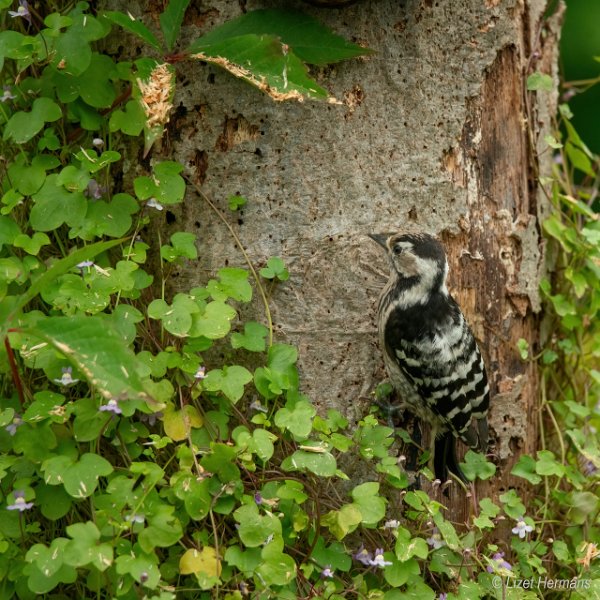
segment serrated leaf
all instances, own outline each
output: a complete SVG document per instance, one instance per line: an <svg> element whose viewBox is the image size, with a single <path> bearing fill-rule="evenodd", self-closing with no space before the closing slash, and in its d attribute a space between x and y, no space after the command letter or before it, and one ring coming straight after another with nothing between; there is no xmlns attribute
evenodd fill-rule
<svg viewBox="0 0 600 600"><path fill-rule="evenodd" d="M290 50L283 46L280 40L272 36L249 34L206 45L195 43L193 49L193 58L214 64L226 70L268 94L275 100L302 100L304 96L316 99L324 99L328 96L327 92L308 76L308 69Z"/></svg>
<svg viewBox="0 0 600 600"><path fill-rule="evenodd" d="M159 41L149 29L140 21L134 18L130 14L126 15L120 12L114 11L107 11L102 14L107 17L112 22L140 38L151 46L157 50L161 49Z"/></svg>
<svg viewBox="0 0 600 600"><path fill-rule="evenodd" d="M123 342L122 337L104 318L80 315L75 315L70 317L48 317L38 321L34 327L24 329L25 332L47 341L66 357L74 366L84 374L99 393L108 399L136 399L149 400L138 375L139 364L135 355Z"/></svg>
<svg viewBox="0 0 600 600"><path fill-rule="evenodd" d="M189 4L190 0L170 0L167 7L159 18L161 28L168 50L172 50L179 34L182 22L187 8Z"/></svg>
<svg viewBox="0 0 600 600"><path fill-rule="evenodd" d="M264 9L249 12L214 29L194 42L190 48L190 52L198 52L207 46L249 34L261 35L268 34L279 39L292 50L299 59L307 63L321 66L355 57L372 53L373 51L350 42L338 35L312 17L299 11L279 9Z"/></svg>

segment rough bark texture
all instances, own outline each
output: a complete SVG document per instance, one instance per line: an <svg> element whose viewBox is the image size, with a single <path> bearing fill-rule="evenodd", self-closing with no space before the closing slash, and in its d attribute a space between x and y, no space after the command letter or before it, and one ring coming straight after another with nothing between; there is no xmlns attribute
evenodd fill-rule
<svg viewBox="0 0 600 600"><path fill-rule="evenodd" d="M259 267L269 256L283 256L292 275L289 281L273 288L272 301L277 340L298 345L303 386L320 410L336 406L356 421L368 410L372 389L383 377L381 354L376 344L375 305L388 271L383 257L366 233L422 230L441 235L450 256L452 290L473 327L485 355L492 384L491 430L496 439L495 460L500 467L496 478L478 488L478 495L496 495L518 483L507 476L519 453L534 451L537 435L537 383L534 369L521 361L515 348L518 338L537 341L538 285L542 263L540 224L543 203L535 179L533 155L554 111L555 96L543 93L524 93L525 77L532 71L554 72L557 42L553 23L541 23L545 0L364 0L342 10L319 9L297 2L208 0L189 10L184 34L191 39L247 9L289 5L315 15L339 33L377 50L374 56L333 66L318 73L318 78L344 105L277 103L215 67L198 64L177 65L185 74L174 102L177 109L163 153L176 156L229 217L253 260ZM177 228L199 233L200 260L180 273L177 285L186 290L225 264L245 266L228 232L191 189L183 209L175 214ZM463 521L470 505L463 493L454 491L450 500L454 520ZM241 214L228 214L226 198L238 192L250 200Z"/></svg>

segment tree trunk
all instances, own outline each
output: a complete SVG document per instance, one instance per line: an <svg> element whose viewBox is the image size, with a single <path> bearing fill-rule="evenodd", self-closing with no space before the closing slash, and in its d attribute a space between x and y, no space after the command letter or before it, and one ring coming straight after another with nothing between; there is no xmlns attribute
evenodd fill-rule
<svg viewBox="0 0 600 600"><path fill-rule="evenodd" d="M520 360L515 344L522 336L534 347L538 338L539 284L542 266L540 224L544 203L537 181L536 153L550 126L556 98L554 93L524 91L526 76L536 70L555 75L557 17L543 22L544 0L366 0L340 10L320 9L297 2L209 0L189 9L184 34L192 39L244 10L285 5L305 10L344 36L377 50L374 56L325 68L317 76L343 104L310 103L278 103L215 67L197 63L180 66L185 78L176 95L171 137L162 151L190 166L190 174L228 217L255 264L261 266L271 256L282 256L291 272L290 280L273 286L272 301L277 340L299 346L303 388L321 411L334 406L356 421L366 414L374 386L384 377L381 354L376 341L375 306L388 272L378 247L365 236L369 233L424 230L441 236L447 248L451 270L450 287L476 333L486 359L492 387L491 429L497 476L478 488L478 495L496 496L508 487L520 485L507 476L520 453L534 451L537 439L537 378L534 366ZM173 216L189 231L199 233L200 261L180 272L178 283L186 290L224 264L245 266L230 234L202 200L190 189L184 208ZM463 492L455 489L449 501L451 519L462 523L471 507ZM227 196L238 193L249 199L242 213L228 213ZM551 157L546 152L542 172Z"/></svg>

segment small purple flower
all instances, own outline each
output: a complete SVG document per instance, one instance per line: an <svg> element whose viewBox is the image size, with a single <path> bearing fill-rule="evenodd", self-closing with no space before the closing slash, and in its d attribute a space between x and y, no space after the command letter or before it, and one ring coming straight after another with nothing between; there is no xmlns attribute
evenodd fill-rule
<svg viewBox="0 0 600 600"><path fill-rule="evenodd" d="M370 561L370 565L375 566L382 568L386 566L392 565L393 563L385 560L383 555L384 551L382 548L377 548L374 554L374 558Z"/></svg>
<svg viewBox="0 0 600 600"><path fill-rule="evenodd" d="M139 514L135 513L135 514L125 516L125 521L128 522L135 524L136 523L144 523L145 519L144 515Z"/></svg>
<svg viewBox="0 0 600 600"><path fill-rule="evenodd" d="M261 492L257 492L254 496L254 500L257 505L261 505L263 503L263 499L261 494L259 493Z"/></svg>
<svg viewBox="0 0 600 600"><path fill-rule="evenodd" d="M401 523L397 520L393 519L385 522L383 528L386 529L391 529L396 530L399 528L400 524Z"/></svg>
<svg viewBox="0 0 600 600"><path fill-rule="evenodd" d="M249 594L249 588L247 584L243 581L241 581L238 586L240 591L243 596L245 596Z"/></svg>
<svg viewBox="0 0 600 600"><path fill-rule="evenodd" d="M150 427L154 426L157 421L163 417L163 411L159 411L154 413L148 414L141 413L139 416L139 420L144 423L147 423Z"/></svg>
<svg viewBox="0 0 600 600"><path fill-rule="evenodd" d="M5 426L5 430L12 436L16 435L17 428L23 424L23 420L19 414L15 414L12 421L9 425Z"/></svg>
<svg viewBox="0 0 600 600"><path fill-rule="evenodd" d="M512 529L512 533L519 536L519 538L524 539L527 533L532 532L534 528L526 523L524 520L524 516L523 518L517 519L517 525Z"/></svg>
<svg viewBox="0 0 600 600"><path fill-rule="evenodd" d="M159 211L161 211L165 208L153 197L147 201L146 206L149 207L154 208Z"/></svg>
<svg viewBox="0 0 600 600"><path fill-rule="evenodd" d="M268 413L268 410L264 407L262 405L260 401L261 400L255 400L250 404L249 408L255 411L264 413Z"/></svg>
<svg viewBox="0 0 600 600"><path fill-rule="evenodd" d="M11 93L11 88L8 86L4 86L3 89L4 90L2 96L0 96L0 102L4 103L10 100L16 99L17 96Z"/></svg>
<svg viewBox="0 0 600 600"><path fill-rule="evenodd" d="M106 192L106 188L99 185L95 179L90 179L90 180L85 191L85 195L94 200L99 200L104 196Z"/></svg>
<svg viewBox="0 0 600 600"><path fill-rule="evenodd" d="M496 564L492 565L487 565L486 569L489 573L493 573L499 569L512 570L512 566L508 562L504 560L504 552L498 552L493 555L492 560Z"/></svg>
<svg viewBox="0 0 600 600"><path fill-rule="evenodd" d="M366 566L371 566L373 558L372 554L365 549L363 545L362 545L356 553L352 555L353 558Z"/></svg>
<svg viewBox="0 0 600 600"><path fill-rule="evenodd" d="M439 549L445 545L445 543L442 537L437 528L434 528L431 536L426 540L427 544L431 546L435 550Z"/></svg>
<svg viewBox="0 0 600 600"><path fill-rule="evenodd" d="M100 149L104 146L104 141L100 138L97 137L92 140L92 145L97 148Z"/></svg>
<svg viewBox="0 0 600 600"><path fill-rule="evenodd" d="M194 378L198 380L202 380L205 379L206 375L206 370L204 366L199 366L194 376Z"/></svg>
<svg viewBox="0 0 600 600"><path fill-rule="evenodd" d="M321 571L320 576L323 578L332 578L334 577L334 573L330 565L326 565L324 569Z"/></svg>
<svg viewBox="0 0 600 600"><path fill-rule="evenodd" d="M62 370L62 375L60 379L54 379L54 382L65 387L67 387L76 383L80 380L78 379L73 379L72 374L72 367L63 367Z"/></svg>
<svg viewBox="0 0 600 600"><path fill-rule="evenodd" d="M33 507L33 502L25 502L25 493L20 490L13 491L14 503L6 506L7 510L18 510L20 513Z"/></svg>
<svg viewBox="0 0 600 600"><path fill-rule="evenodd" d="M116 415L123 413L118 404L118 401L114 399L110 399L107 404L99 406L99 411L107 412L111 412Z"/></svg>
<svg viewBox="0 0 600 600"><path fill-rule="evenodd" d="M85 260L87 261L83 261L77 264L76 267L82 270L86 268L90 268L90 267L94 266L94 262L90 260Z"/></svg>
<svg viewBox="0 0 600 600"><path fill-rule="evenodd" d="M19 6L17 11L8 11L9 15L13 18L19 17L27 20L31 25L31 15L28 6L28 2L25 0L19 0Z"/></svg>
<svg viewBox="0 0 600 600"><path fill-rule="evenodd" d="M440 593L438 600L447 600L447 593L443 592L445 593Z"/></svg>

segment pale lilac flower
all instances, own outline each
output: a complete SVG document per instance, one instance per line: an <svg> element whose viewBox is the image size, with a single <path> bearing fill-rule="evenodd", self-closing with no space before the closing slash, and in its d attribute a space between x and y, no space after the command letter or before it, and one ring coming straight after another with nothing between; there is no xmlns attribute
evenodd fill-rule
<svg viewBox="0 0 600 600"><path fill-rule="evenodd" d="M28 2L25 0L19 0L19 6L17 11L8 11L9 15L13 18L19 17L27 20L31 25L31 15L28 6Z"/></svg>
<svg viewBox="0 0 600 600"><path fill-rule="evenodd" d="M487 565L486 569L489 573L493 573L499 569L512 570L512 566L508 562L504 560L504 552L498 552L493 555L492 560L496 564L492 565Z"/></svg>
<svg viewBox="0 0 600 600"><path fill-rule="evenodd" d="M97 148L101 149L104 145L104 141L100 138L97 137L92 140L92 145Z"/></svg>
<svg viewBox="0 0 600 600"><path fill-rule="evenodd" d="M19 414L15 414L12 421L9 425L5 426L5 430L12 436L16 435L17 428L23 424L23 420Z"/></svg>
<svg viewBox="0 0 600 600"><path fill-rule="evenodd" d="M242 595L245 596L249 594L249 588L247 584L243 581L241 581L238 586Z"/></svg>
<svg viewBox="0 0 600 600"><path fill-rule="evenodd" d="M438 600L447 600L447 593L443 592L445 593L440 593Z"/></svg>
<svg viewBox="0 0 600 600"><path fill-rule="evenodd" d="M98 200L102 198L106 193L106 189L104 186L100 186L95 179L90 179L87 186L86 190L84 192L85 195L94 200Z"/></svg>
<svg viewBox="0 0 600 600"><path fill-rule="evenodd" d="M139 514L135 513L135 514L125 516L125 520L126 522L135 523L144 523L145 519L144 515Z"/></svg>
<svg viewBox="0 0 600 600"><path fill-rule="evenodd" d="M431 546L435 550L439 549L445 545L445 543L442 537L437 528L434 528L431 536L426 540L427 544Z"/></svg>
<svg viewBox="0 0 600 600"><path fill-rule="evenodd" d="M12 100L17 98L18 97L10 92L11 88L8 86L4 86L3 89L4 90L2 95L0 98L0 102L4 103L5 102L9 100Z"/></svg>
<svg viewBox="0 0 600 600"><path fill-rule="evenodd" d="M161 211L165 208L153 197L147 201L146 206L149 207L154 208L159 211Z"/></svg>
<svg viewBox="0 0 600 600"><path fill-rule="evenodd" d="M16 490L13 492L14 502L12 505L7 505L7 510L18 510L20 513L33 507L33 502L26 502L24 497L25 495L23 491L20 490Z"/></svg>
<svg viewBox="0 0 600 600"><path fill-rule="evenodd" d="M371 553L369 552L362 545L356 553L351 556L358 561L367 566L371 566L373 558Z"/></svg>
<svg viewBox="0 0 600 600"><path fill-rule="evenodd" d="M116 415L121 414L122 414L122 411L118 405L118 401L114 399L110 399L107 404L99 406L99 410L102 411L107 412L111 412Z"/></svg>
<svg viewBox="0 0 600 600"><path fill-rule="evenodd" d="M324 569L322 570L320 574L322 578L333 578L334 574L334 573L331 569L331 565L326 565Z"/></svg>
<svg viewBox="0 0 600 600"><path fill-rule="evenodd" d="M400 526L400 522L398 520L392 519L394 520L389 520L385 522L383 528L386 529L392 529L396 530Z"/></svg>
<svg viewBox="0 0 600 600"><path fill-rule="evenodd" d="M150 427L154 426L157 421L163 417L163 411L159 411L154 413L149 414L141 413L139 416L139 420L142 422L147 423Z"/></svg>
<svg viewBox="0 0 600 600"><path fill-rule="evenodd" d="M86 268L90 268L90 267L94 266L95 263L93 261L89 260L85 260L77 264L76 267L82 270Z"/></svg>
<svg viewBox="0 0 600 600"><path fill-rule="evenodd" d="M255 400L250 404L249 408L256 411L266 413L264 414L268 413L268 410L264 407L262 405L260 401L261 400Z"/></svg>
<svg viewBox="0 0 600 600"><path fill-rule="evenodd" d="M256 492L254 496L254 500L257 505L261 505L263 501L262 494L261 496L260 492Z"/></svg>
<svg viewBox="0 0 600 600"><path fill-rule="evenodd" d="M384 559L383 552L384 552L382 548L377 548L374 554L374 558L370 561L370 565L375 566L382 568L386 566L392 565L393 563Z"/></svg>
<svg viewBox="0 0 600 600"><path fill-rule="evenodd" d="M199 366L194 376L195 379L199 380L203 380L206 376L206 370L204 366Z"/></svg>
<svg viewBox="0 0 600 600"><path fill-rule="evenodd" d="M54 379L54 382L65 387L73 385L79 381L79 379L73 379L72 374L72 367L63 367L62 370L62 375L60 379Z"/></svg>
<svg viewBox="0 0 600 600"><path fill-rule="evenodd" d="M527 533L533 532L533 527L529 525L524 521L524 517L517 520L517 525L512 529L512 533L519 536L519 538L524 539Z"/></svg>

